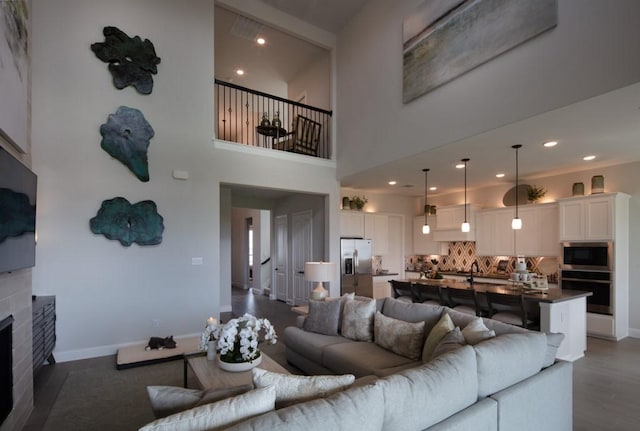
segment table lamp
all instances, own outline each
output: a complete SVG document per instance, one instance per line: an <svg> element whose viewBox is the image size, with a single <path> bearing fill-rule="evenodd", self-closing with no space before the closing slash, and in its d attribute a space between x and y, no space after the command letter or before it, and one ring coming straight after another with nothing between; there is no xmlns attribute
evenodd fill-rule
<svg viewBox="0 0 640 431"><path fill-rule="evenodd" d="M317 282L311 293L311 299L316 300L324 300L328 295L328 291L324 288L323 283L325 281L329 281L333 280L336 267L335 263L327 262L306 262L305 267L304 276L307 281Z"/></svg>

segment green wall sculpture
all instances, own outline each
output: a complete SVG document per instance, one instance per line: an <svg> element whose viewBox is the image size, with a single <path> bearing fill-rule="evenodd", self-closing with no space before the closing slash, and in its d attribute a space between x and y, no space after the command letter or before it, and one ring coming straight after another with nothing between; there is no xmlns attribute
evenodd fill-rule
<svg viewBox="0 0 640 431"><path fill-rule="evenodd" d="M124 246L129 246L134 242L142 246L155 245L162 243L162 234L164 230L163 217L158 213L155 202L147 200L132 204L126 199L122 197L116 197L112 199L103 201L97 215L90 220L90 228L93 233L103 235L111 240L117 240Z"/></svg>
<svg viewBox="0 0 640 431"><path fill-rule="evenodd" d="M16 237L28 232L34 233L36 221L36 206L30 204L29 198L26 194L14 191L7 188L0 188L0 244L8 237Z"/></svg>
<svg viewBox="0 0 640 431"><path fill-rule="evenodd" d="M124 106L118 108L115 114L109 114L107 123L101 124L100 131L103 138L101 142L101 147L110 155L125 164L141 181L145 182L149 181L149 174L147 152L150 140L154 135L154 130L144 117L141 111Z"/></svg>
<svg viewBox="0 0 640 431"><path fill-rule="evenodd" d="M146 38L143 42L139 36L131 37L117 28L108 26L102 30L105 37L105 42L92 43L91 49L100 60L109 64L108 68L112 75L115 87L121 89L132 84L140 94L151 94L153 87L153 79L152 74L157 74L157 65L161 60L156 54L153 44Z"/></svg>

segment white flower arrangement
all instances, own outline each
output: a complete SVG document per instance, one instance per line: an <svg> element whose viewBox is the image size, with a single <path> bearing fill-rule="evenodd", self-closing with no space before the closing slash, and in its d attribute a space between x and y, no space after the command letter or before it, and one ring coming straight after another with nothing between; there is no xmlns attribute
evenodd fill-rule
<svg viewBox="0 0 640 431"><path fill-rule="evenodd" d="M246 314L239 318L232 319L221 327L215 322L208 321L207 325L201 339L201 350L206 350L209 339L217 339L217 349L220 354L220 359L225 362L234 363L251 361L257 358L260 354L258 347L261 341L273 344L277 343L277 336L273 327L268 319L259 319L250 314ZM259 340L259 334L262 329L264 332L264 340Z"/></svg>

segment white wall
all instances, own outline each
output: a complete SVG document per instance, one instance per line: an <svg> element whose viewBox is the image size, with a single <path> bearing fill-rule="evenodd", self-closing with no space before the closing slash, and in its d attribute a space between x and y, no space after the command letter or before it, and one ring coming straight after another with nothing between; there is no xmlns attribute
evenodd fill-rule
<svg viewBox="0 0 640 431"><path fill-rule="evenodd" d="M338 179L368 168L415 154L467 137L631 84L640 80L640 2L633 0L617 0L613 8L611 2L599 0L558 0L558 27L521 45L406 105L402 104L402 19L424 0L370 0L337 37L337 89Z"/></svg>
<svg viewBox="0 0 640 431"><path fill-rule="evenodd" d="M56 358L61 361L114 353L117 345L147 340L151 335L179 335L200 333L207 316L219 314L221 300L229 290L220 288L230 282L230 197L220 184L242 184L329 195L327 230L333 238L328 246L332 257L337 258L339 191L333 163L325 161L310 163L296 162L304 157L213 142L213 1L189 0L188 4L171 0L103 1L93 0L33 0L33 160L39 179L37 267L33 270L33 293L56 295L58 308ZM105 65L88 49L91 43L103 41L103 26L116 26L127 33L151 39L161 60L152 95L142 96L130 88L116 90ZM91 233L88 224L103 200L122 195L132 202L153 199L166 224L162 243L154 247L126 246ZM140 109L156 132L149 148L150 182L140 183L121 163L109 157L100 147L99 126L121 105ZM191 177L185 182L170 177L173 169L187 170ZM203 265L191 266L191 257L202 257ZM152 319L160 320L160 327L152 327Z"/></svg>
<svg viewBox="0 0 640 431"><path fill-rule="evenodd" d="M307 97L304 103L315 107L327 110L331 110L330 90L331 86L331 65L329 51L310 64L293 79L288 84L288 98L295 101L303 92Z"/></svg>

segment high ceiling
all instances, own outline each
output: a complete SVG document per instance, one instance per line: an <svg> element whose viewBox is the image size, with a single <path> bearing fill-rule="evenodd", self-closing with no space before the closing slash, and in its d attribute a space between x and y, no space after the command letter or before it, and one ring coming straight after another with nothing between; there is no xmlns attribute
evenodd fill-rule
<svg viewBox="0 0 640 431"><path fill-rule="evenodd" d="M526 180L557 174L608 166L640 160L640 83L572 105L552 111L435 149L384 165L341 179L342 186L374 192L422 196L424 181L423 168L430 168L429 183L440 188L435 194L457 192L462 188L461 174L453 167L463 157L469 157L468 181L473 188L514 182L515 171L515 153L511 145L522 144L520 152L520 177ZM325 30L336 33L361 9L367 0L260 0L269 5ZM541 144L548 140L556 140L560 142L555 148L546 149ZM595 161L585 162L581 158L589 153L596 156ZM308 44L310 58L318 53L313 45ZM399 184L392 188L386 183L395 179ZM499 172L504 172L506 177L499 179L494 176ZM284 35L280 43L293 37ZM218 58L216 58L216 74L218 74ZM294 39L291 43L300 43Z"/></svg>

